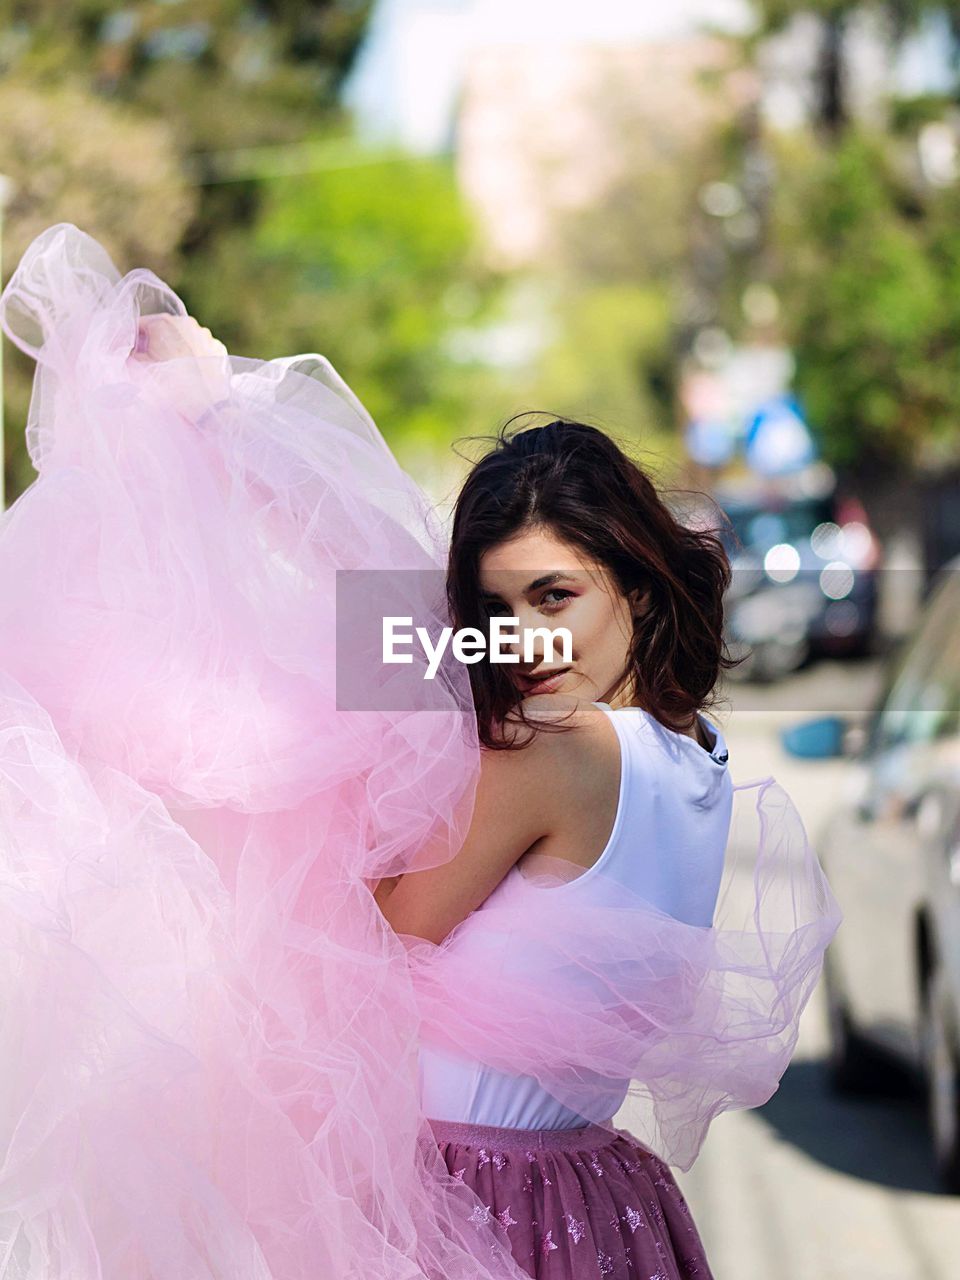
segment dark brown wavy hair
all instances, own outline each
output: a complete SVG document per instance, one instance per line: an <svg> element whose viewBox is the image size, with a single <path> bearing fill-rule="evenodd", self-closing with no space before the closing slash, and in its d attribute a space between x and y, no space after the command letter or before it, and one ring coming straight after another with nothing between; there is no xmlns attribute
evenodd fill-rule
<svg viewBox="0 0 960 1280"><path fill-rule="evenodd" d="M732 576L728 557L716 529L685 528L668 509L647 473L605 432L581 422L561 420L508 433L512 420L499 430L492 449L474 465L459 493L454 510L445 592L453 627L476 627L489 634L490 611L481 594L479 569L482 556L489 549L528 530L543 528L606 568L623 595L650 588L646 610L636 620L624 679L633 681L636 702L668 728L679 732L693 726L698 711L717 704L713 692L721 671L741 661L730 657L723 641L723 598ZM561 721L531 723L523 713L521 692L501 664L482 660L469 667L481 743L492 749L526 746L538 730L563 728ZM502 735L507 716L533 730L524 741ZM722 524L727 519L713 503Z"/></svg>

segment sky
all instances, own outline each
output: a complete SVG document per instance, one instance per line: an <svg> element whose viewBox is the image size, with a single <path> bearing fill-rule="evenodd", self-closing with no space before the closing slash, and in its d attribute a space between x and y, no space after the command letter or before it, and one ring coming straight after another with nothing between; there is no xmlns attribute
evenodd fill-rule
<svg viewBox="0 0 960 1280"><path fill-rule="evenodd" d="M568 43L626 43L675 38L712 28L730 32L746 32L754 24L749 0L377 0L366 38L342 97L353 111L361 134L369 139L395 141L414 151L429 153L448 150L463 70L472 51L493 44L554 45ZM900 93L939 89L952 83L944 25L931 18L922 33L907 42L893 74Z"/></svg>
<svg viewBox="0 0 960 1280"><path fill-rule="evenodd" d="M448 144L452 115L466 58L472 49L493 43L548 44L592 42L627 42L668 38L694 32L706 23L727 30L745 30L751 22L748 0L378 0L366 41L344 92L344 100L355 111L361 131L369 137L393 137L417 151L442 150Z"/></svg>

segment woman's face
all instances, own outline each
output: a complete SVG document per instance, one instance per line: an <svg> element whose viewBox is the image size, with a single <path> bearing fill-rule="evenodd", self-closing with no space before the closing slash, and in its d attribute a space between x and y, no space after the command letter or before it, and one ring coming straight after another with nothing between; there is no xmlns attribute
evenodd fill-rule
<svg viewBox="0 0 960 1280"><path fill-rule="evenodd" d="M605 567L585 558L581 550L558 538L549 530L538 526L489 549L482 555L479 568L481 590L491 614L518 617L520 643L503 647L519 654L520 662L505 666L525 698L532 693L563 692L588 701L603 701L618 706L629 700L629 689L620 689L626 672L634 619L631 603L621 592ZM533 637L532 662L524 662L523 639L527 627L567 628L571 635L571 662L563 662L563 651L558 641L553 654L545 656L546 637ZM554 672L560 676L540 685L539 680Z"/></svg>

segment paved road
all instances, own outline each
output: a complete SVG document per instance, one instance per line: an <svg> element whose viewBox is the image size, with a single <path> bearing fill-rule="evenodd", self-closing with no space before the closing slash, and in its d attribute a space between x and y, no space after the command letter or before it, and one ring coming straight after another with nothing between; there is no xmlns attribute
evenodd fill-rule
<svg viewBox="0 0 960 1280"><path fill-rule="evenodd" d="M960 1198L940 1194L931 1170L922 1101L908 1096L849 1100L830 1095L824 1078L825 1020L822 984L815 992L802 1018L798 1050L777 1092L762 1109L722 1114L714 1121L696 1164L686 1173L675 1172L704 1241L716 1280L960 1280ZM778 748L777 729L812 714L863 712L877 690L877 663L823 663L768 691L732 689L733 713L716 715L730 747L734 782L773 774L789 792L812 833L842 784L842 770L828 763L793 761ZM617 1120L629 1129L629 1103Z"/></svg>

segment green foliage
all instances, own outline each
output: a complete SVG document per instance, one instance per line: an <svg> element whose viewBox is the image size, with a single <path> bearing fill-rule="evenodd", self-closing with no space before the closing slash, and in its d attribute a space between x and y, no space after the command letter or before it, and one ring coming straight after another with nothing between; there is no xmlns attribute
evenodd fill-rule
<svg viewBox="0 0 960 1280"><path fill-rule="evenodd" d="M5 214L3 234L4 282L31 240L52 223L70 220L101 242L122 270L135 264L149 264L159 275L175 278L179 271L179 245L195 209L196 197L183 174L179 155L165 122L145 117L127 104L103 101L72 85L53 85L40 88L15 76L0 83L0 171L12 184L12 197ZM34 363L4 341L7 475L7 493L10 500L35 478L22 434L34 373Z"/></svg>
<svg viewBox="0 0 960 1280"><path fill-rule="evenodd" d="M778 162L769 235L775 266L771 277L783 296L785 336L794 346L798 364L797 383L828 460L838 465L871 465L882 471L949 459L960 451L960 307L956 285L960 250L958 191L925 183L917 167L916 137L923 125L943 120L951 104L949 94L889 102L889 134L866 133L846 103L850 43L845 36L848 18L863 7L859 0L754 0L763 31L779 30L794 13L813 13L824 20L816 82L820 96L813 116L821 137L799 134L770 142ZM928 13L949 17L955 40L960 26L958 0L881 0L875 7L895 43Z"/></svg>
<svg viewBox="0 0 960 1280"><path fill-rule="evenodd" d="M864 8L864 0L753 0L753 4L764 27L768 30L776 30L782 27L798 13L812 13L828 19L844 19ZM920 18L925 11L957 12L960 8L953 0L882 0L879 5L898 30Z"/></svg>
<svg viewBox="0 0 960 1280"><path fill-rule="evenodd" d="M357 163L314 174L275 180L263 190L261 210L252 229L222 238L195 267L188 283L191 309L239 355L271 356L315 350L329 357L394 444L444 445L466 428L478 425L478 409L492 380L476 362L460 363L448 351L450 328L483 324L493 288L471 259L472 230L448 163L386 154L376 162L357 151Z"/></svg>
<svg viewBox="0 0 960 1280"><path fill-rule="evenodd" d="M837 135L852 123L851 106L847 101L849 89L848 61L851 53L847 36L850 19L867 12L883 21L888 36L895 42L900 40L930 14L946 16L949 20L955 47L960 26L960 0L874 0L868 5L862 0L754 0L754 8L759 20L757 29L745 42L755 50L768 33L781 31L796 14L812 15L820 19L821 35L818 63L814 76L817 100L814 107L816 125L827 135Z"/></svg>
<svg viewBox="0 0 960 1280"><path fill-rule="evenodd" d="M470 244L470 229L450 166L444 162L418 161L401 155L385 156L377 164L358 151L358 164L272 184L257 234L258 247L270 255L305 255L310 259L309 275L325 289L340 289L362 279L371 293L403 291L414 304L422 289L435 296L462 265Z"/></svg>
<svg viewBox="0 0 960 1280"><path fill-rule="evenodd" d="M625 283L587 287L566 298L561 308L562 324L558 336L547 348L527 396L530 404L561 416L590 421L614 431L640 439L647 448L660 450L671 456L677 453L677 438L672 429L671 404L657 383L670 377L667 371L672 318L669 296L656 286Z"/></svg>
<svg viewBox="0 0 960 1280"><path fill-rule="evenodd" d="M817 429L825 458L836 464L874 463L882 467L914 464L960 445L960 203L956 190L919 191L910 183L889 140L849 130L835 149L824 149L802 134L780 141L772 229L778 255L777 281L784 304L784 323L798 362L797 388Z"/></svg>
<svg viewBox="0 0 960 1280"><path fill-rule="evenodd" d="M243 265L259 195L258 180L220 182L222 163L207 153L295 143L325 120L339 118L334 93L357 48L371 0L285 0L264 4L241 0L192 0L190 6L135 0L121 8L104 0L0 0L0 120L0 171L13 180L13 197L6 211L2 250L6 276L33 235L53 222L70 220L103 242L122 271L139 264L150 267L186 295L194 272L203 276L210 259ZM21 432L34 367L8 348L5 386L7 494L10 501L33 477ZM241 269L222 279L217 301L238 334L261 335L265 321L254 310ZM282 316L286 299L274 288L273 303ZM229 280L234 296L223 296Z"/></svg>

